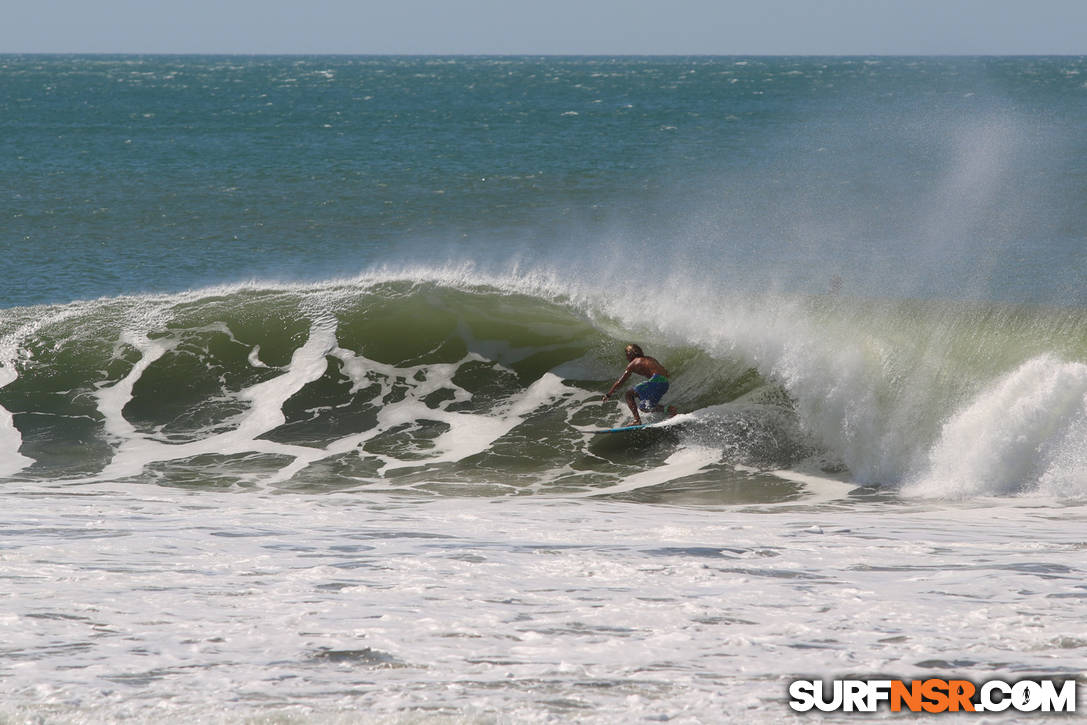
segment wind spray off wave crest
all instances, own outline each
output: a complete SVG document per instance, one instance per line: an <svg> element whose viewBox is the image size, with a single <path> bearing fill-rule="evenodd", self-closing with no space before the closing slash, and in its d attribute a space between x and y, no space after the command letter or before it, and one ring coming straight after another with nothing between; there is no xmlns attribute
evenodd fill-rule
<svg viewBox="0 0 1087 725"><path fill-rule="evenodd" d="M1077 498L1085 492L1087 439L1075 432L1084 429L1081 377L1087 355L1087 313L1080 309L972 302L859 299L839 295L726 294L692 287L648 292L642 286L637 298L620 296L603 306L631 329L652 328L665 339L678 339L710 353L715 359L747 360L766 383L779 385L805 432L843 464L857 482L903 488L904 493L954 497L1038 493ZM1003 394L989 392L1004 379L1022 382Z"/></svg>

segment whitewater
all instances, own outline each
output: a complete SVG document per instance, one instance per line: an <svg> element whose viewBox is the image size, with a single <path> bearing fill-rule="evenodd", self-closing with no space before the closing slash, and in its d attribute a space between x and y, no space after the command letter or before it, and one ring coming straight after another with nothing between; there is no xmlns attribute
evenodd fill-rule
<svg viewBox="0 0 1087 725"><path fill-rule="evenodd" d="M858 714L798 714L788 707L788 683L813 678L1076 679L1082 702L1087 501L1087 318L1082 197L1084 59L129 58L0 57L12 154L2 160L10 263L0 273L0 569L5 637L0 646L0 722L545 723L858 721ZM629 419L624 405L600 398L622 371L629 341L665 363L679 415L663 427L614 437L591 432ZM953 721L1010 722L1014 715L944 716ZM1030 722L1064 722L1083 718L1030 713Z"/></svg>

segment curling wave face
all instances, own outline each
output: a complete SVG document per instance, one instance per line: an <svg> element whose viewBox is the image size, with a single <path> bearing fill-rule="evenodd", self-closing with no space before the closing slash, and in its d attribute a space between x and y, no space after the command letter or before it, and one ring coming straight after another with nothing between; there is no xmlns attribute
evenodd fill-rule
<svg viewBox="0 0 1087 725"><path fill-rule="evenodd" d="M787 501L800 494L783 470L806 471L922 495L963 496L1039 493L1075 498L1087 491L1083 432L1087 419L1087 323L1079 313L1055 310L902 302L874 304L828 296L693 300L661 294L651 306L617 293L603 295L513 274L502 278L415 272L304 286L254 284L163 296L127 297L11 310L0 332L0 476L79 483L123 479L196 487L272 486L313 491L363 487L458 495L559 493L730 502ZM635 338L664 360L674 376L671 400L690 413L682 426L639 442L593 438L584 428L623 421L625 410L598 402L600 393L621 369L622 344Z"/></svg>

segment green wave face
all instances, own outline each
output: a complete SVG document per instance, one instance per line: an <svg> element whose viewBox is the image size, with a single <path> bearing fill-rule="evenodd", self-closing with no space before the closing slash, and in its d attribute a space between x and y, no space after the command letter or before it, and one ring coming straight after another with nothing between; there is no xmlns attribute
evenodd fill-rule
<svg viewBox="0 0 1087 725"><path fill-rule="evenodd" d="M17 310L5 331L17 376L0 390L0 403L9 411L20 438L19 454L30 461L16 476L80 481L120 478L177 485L228 486L270 483L284 487L335 488L369 485L492 493L588 488L650 465L661 446L594 452L579 426L610 424L622 413L615 403L599 405L599 395L623 369L625 340L603 332L586 314L565 303L485 287L463 288L410 281L326 286L319 289L246 288L166 297L110 299L61 307ZM704 400L757 386L749 369L735 366L735 377L705 381ZM661 348L682 370L693 366L699 352Z"/></svg>

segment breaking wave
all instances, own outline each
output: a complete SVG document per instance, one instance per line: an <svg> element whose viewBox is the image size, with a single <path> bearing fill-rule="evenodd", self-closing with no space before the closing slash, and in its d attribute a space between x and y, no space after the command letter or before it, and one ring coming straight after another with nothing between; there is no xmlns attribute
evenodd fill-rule
<svg viewBox="0 0 1087 725"><path fill-rule="evenodd" d="M314 285L251 284L160 296L125 297L9 310L0 333L0 476L71 483L107 480L146 481L178 486L383 487L459 495L629 491L667 484L674 489L727 488L742 479L773 489L768 472L801 471L922 496L963 497L1035 493L1075 499L1087 493L1087 324L1082 311L955 303L856 300L838 296L733 295L691 290L601 292L581 289L548 275L487 276L464 269L386 273ZM673 372L670 400L688 414L668 433L633 442L595 437L585 429L622 422L623 406L599 400L623 367L622 346L636 339Z"/></svg>

